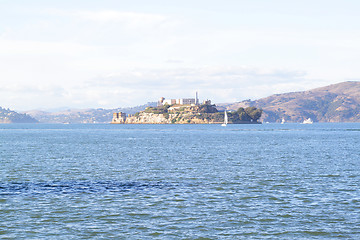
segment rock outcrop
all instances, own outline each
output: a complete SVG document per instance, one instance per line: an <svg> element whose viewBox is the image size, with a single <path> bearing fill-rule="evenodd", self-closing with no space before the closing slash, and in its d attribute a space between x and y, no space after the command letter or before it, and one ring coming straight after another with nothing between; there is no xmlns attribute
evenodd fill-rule
<svg viewBox="0 0 360 240"><path fill-rule="evenodd" d="M142 112L138 114L126 117L125 121L114 118L111 123L115 124L119 123L132 124L218 124L222 122L217 121L213 118L209 117L210 116L205 117L202 115L197 115L188 113L180 114L162 114L148 113Z"/></svg>

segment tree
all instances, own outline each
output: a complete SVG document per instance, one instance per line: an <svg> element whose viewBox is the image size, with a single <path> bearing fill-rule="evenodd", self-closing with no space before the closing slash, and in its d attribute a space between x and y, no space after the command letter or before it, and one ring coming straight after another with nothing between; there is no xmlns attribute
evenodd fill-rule
<svg viewBox="0 0 360 240"><path fill-rule="evenodd" d="M249 107L245 109L245 111L248 115L253 121L256 121L261 117L262 113L262 109L258 109L255 107Z"/></svg>
<svg viewBox="0 0 360 240"><path fill-rule="evenodd" d="M201 113L215 113L219 111L215 108L215 105L201 104L203 105L201 105L197 107L197 111Z"/></svg>
<svg viewBox="0 0 360 240"><path fill-rule="evenodd" d="M243 109L245 108L240 107L237 111L229 114L229 119L230 117L231 121L235 123L240 121L241 122L255 122L261 117L262 111L261 109L258 109L254 107L250 107Z"/></svg>
<svg viewBox="0 0 360 240"><path fill-rule="evenodd" d="M251 119L249 115L244 111L245 112L240 112L242 113L238 114L240 122L241 121L251 121Z"/></svg>
<svg viewBox="0 0 360 240"><path fill-rule="evenodd" d="M240 114L244 112L245 112L244 108L240 107L237 111L238 114Z"/></svg>

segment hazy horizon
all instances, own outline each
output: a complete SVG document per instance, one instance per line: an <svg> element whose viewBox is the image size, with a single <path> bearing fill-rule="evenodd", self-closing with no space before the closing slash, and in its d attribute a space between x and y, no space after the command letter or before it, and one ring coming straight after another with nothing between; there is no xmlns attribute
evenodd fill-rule
<svg viewBox="0 0 360 240"><path fill-rule="evenodd" d="M360 17L357 12L360 2L353 0L345 1L312 1L290 2L283 0L267 1L263 0L245 1L184 1L173 3L161 0L121 2L113 0L95 1L72 1L50 2L42 0L0 2L0 76L2 87L0 91L0 106L20 111L35 109L77 108L103 108L107 109L136 106L155 101L160 97L171 98L193 97L198 90L200 99L211 99L214 103L236 102L248 99L257 99L280 93L306 90L346 81L360 81L359 59L360 41L359 31Z"/></svg>

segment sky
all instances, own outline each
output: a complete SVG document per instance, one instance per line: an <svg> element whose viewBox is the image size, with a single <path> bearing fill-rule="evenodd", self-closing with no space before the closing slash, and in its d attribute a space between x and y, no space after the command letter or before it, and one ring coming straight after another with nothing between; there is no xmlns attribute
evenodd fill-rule
<svg viewBox="0 0 360 240"><path fill-rule="evenodd" d="M236 102L248 99L256 99L279 93L307 90L345 81L360 81L360 0L304 0L300 1L278 0L138 0L75 0L31 0L0 0L0 106L20 111L36 109L46 110L60 108L113 108L134 106L156 101L161 97L170 98L192 98L198 91L200 100L210 99L215 103Z"/></svg>

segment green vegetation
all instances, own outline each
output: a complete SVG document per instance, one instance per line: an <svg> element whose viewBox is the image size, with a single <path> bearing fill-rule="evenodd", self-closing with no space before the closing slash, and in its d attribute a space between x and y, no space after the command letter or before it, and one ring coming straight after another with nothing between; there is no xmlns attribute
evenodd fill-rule
<svg viewBox="0 0 360 240"><path fill-rule="evenodd" d="M210 105L204 104L199 106L198 107L198 112L203 113L217 113L218 111L215 106L216 105Z"/></svg>
<svg viewBox="0 0 360 240"><path fill-rule="evenodd" d="M229 122L233 123L252 122L257 122L260 118L262 114L262 109L258 109L255 107L248 107L244 109L245 108L240 107L237 111L228 113Z"/></svg>
<svg viewBox="0 0 360 240"><path fill-rule="evenodd" d="M147 113L161 114L168 113L168 108L171 106L167 104L164 104L166 105L155 107L147 107L144 112Z"/></svg>
<svg viewBox="0 0 360 240"><path fill-rule="evenodd" d="M217 110L215 105L204 104L199 106L170 105L172 106L167 105L155 107L148 107L143 111L144 113L161 114L170 122L174 124L177 123L185 124L194 123L222 123L224 120L224 113ZM242 123L256 123L261 116L263 110L253 107L246 108L240 108L234 112L228 112L229 123L233 123L237 124ZM135 114L136 117L141 117L141 114Z"/></svg>

